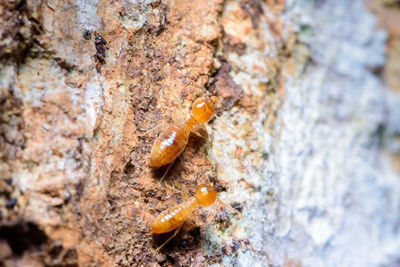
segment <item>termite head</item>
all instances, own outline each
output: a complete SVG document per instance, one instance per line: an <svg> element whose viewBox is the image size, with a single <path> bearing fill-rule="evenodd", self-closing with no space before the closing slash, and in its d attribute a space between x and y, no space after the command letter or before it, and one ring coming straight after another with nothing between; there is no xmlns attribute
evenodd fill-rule
<svg viewBox="0 0 400 267"><path fill-rule="evenodd" d="M208 184L201 184L203 185L198 186L196 190L196 198L199 203L200 204L204 206L208 206L212 205L215 201L217 197L217 193L214 189L212 185Z"/></svg>
<svg viewBox="0 0 400 267"><path fill-rule="evenodd" d="M196 99L193 104L192 109L192 113L193 117L196 121L200 123L204 123L210 120L215 111L215 106L217 103L217 98L214 96L206 95L204 96Z"/></svg>

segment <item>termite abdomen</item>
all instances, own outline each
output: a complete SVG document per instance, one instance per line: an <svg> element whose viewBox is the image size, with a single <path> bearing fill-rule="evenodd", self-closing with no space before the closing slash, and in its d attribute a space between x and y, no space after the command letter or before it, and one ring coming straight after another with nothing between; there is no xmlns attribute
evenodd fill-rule
<svg viewBox="0 0 400 267"><path fill-rule="evenodd" d="M183 151L188 141L190 133L190 129L186 126L185 122L179 122L170 125L158 138L154 144L152 150L151 149L150 165L154 167L160 167L164 165L168 164L174 161L179 154Z"/></svg>

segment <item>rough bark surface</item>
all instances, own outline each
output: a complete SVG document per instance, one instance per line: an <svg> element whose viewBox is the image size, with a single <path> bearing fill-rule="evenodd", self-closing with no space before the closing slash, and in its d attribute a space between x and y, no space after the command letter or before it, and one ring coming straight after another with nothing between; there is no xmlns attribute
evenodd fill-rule
<svg viewBox="0 0 400 267"><path fill-rule="evenodd" d="M385 57L386 32L377 28L376 20L361 0L298 1L270 0L135 1L59 0L52 1L6 0L0 4L0 265L15 266L215 266L393 266L400 263L400 98L395 92L385 88L380 73L395 91L400 88L396 74L399 69L398 33L381 14L398 11L397 1L372 1L369 6L379 17L389 34L389 61ZM218 116L208 124L197 128L184 151L174 164L164 184L158 183L166 168L157 170L149 167L149 154L154 140L165 125L186 115L193 100L207 91L219 96ZM169 235L154 236L150 232L151 224L157 214L195 192L196 185L211 181L220 193L220 199L242 212L241 219L222 205L197 210L181 231L160 253L155 250Z"/></svg>

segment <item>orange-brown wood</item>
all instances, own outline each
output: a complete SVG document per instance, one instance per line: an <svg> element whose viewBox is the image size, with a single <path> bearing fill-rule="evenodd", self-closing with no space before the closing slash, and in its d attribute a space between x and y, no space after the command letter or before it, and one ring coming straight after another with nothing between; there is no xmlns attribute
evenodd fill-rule
<svg viewBox="0 0 400 267"><path fill-rule="evenodd" d="M160 167L172 163L183 150L188 142L189 135L194 126L199 123L204 123L210 120L215 111L216 98L206 95L195 100L191 111L185 120L171 124L156 140L151 150L150 165L154 167Z"/></svg>

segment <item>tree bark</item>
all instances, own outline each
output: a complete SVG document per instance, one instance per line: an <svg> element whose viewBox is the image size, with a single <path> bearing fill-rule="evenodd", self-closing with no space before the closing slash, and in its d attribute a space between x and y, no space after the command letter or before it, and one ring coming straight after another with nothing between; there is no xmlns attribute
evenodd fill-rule
<svg viewBox="0 0 400 267"><path fill-rule="evenodd" d="M0 4L0 262L6 266L199 266L207 265L240 266L395 266L400 260L400 176L398 171L400 148L400 97L385 87L377 72L385 63L386 33L376 27L376 20L361 0L295 1L222 0L182 1L137 1L59 0L55 1L7 0ZM216 117L209 123L196 129L184 151L172 166L163 185L159 181L166 168L156 169L149 167L150 150L155 139L167 124L186 116L194 100L208 92L219 98ZM211 182L220 193L219 199L243 213L240 218L223 204L197 210L174 239L161 252L155 250L169 235L151 235L151 223L160 212L194 194L197 185Z"/></svg>

